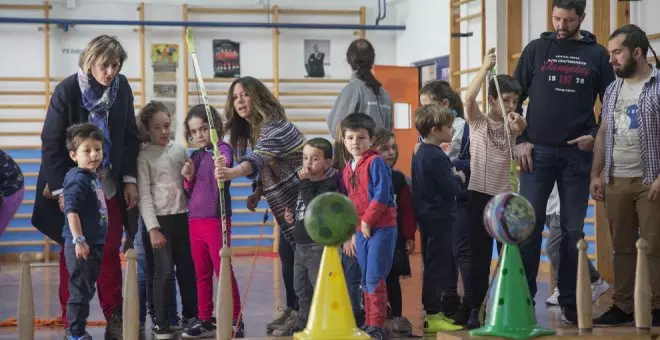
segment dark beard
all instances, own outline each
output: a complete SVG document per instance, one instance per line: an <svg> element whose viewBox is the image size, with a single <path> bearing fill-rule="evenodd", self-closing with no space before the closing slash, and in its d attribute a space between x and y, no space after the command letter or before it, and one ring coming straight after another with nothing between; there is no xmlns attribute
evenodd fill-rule
<svg viewBox="0 0 660 340"><path fill-rule="evenodd" d="M568 33L562 38L560 39L571 39L575 37L579 33L581 26L578 26L575 30L571 31L562 31ZM555 31L559 36L559 31L555 30Z"/></svg>
<svg viewBox="0 0 660 340"><path fill-rule="evenodd" d="M620 68L619 69L615 69L615 73L617 77L622 78L628 78L632 76L635 73L637 65L637 61L631 57L630 61L628 62Z"/></svg>

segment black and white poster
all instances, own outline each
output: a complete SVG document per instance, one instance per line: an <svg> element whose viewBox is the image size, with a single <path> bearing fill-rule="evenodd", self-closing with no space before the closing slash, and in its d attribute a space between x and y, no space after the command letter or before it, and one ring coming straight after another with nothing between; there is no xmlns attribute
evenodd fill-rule
<svg viewBox="0 0 660 340"><path fill-rule="evenodd" d="M236 78L240 77L240 43L224 39L217 39L213 41L213 50L214 72L214 77L219 78Z"/></svg>
<svg viewBox="0 0 660 340"><path fill-rule="evenodd" d="M330 68L330 40L326 40L304 39L304 61L307 77L318 78L322 78L328 76L327 72Z"/></svg>

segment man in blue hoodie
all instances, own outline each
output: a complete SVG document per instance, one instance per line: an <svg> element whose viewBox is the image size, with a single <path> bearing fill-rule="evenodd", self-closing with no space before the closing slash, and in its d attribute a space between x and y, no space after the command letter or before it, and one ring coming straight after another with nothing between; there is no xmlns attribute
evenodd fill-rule
<svg viewBox="0 0 660 340"><path fill-rule="evenodd" d="M559 304L562 308L563 320L574 324L577 319L575 296L577 269L577 242L584 237L583 226L589 199L589 177L592 161L592 150L599 123L594 114L594 104L598 96L602 99L606 88L615 78L606 48L598 44L593 33L580 30L585 14L586 0L553 0L552 20L555 31L543 33L540 38L532 41L524 48L515 71L514 76L522 86L521 103L529 96L526 118L528 124L527 129L517 140L515 155L521 167L521 194L531 202L536 211L536 227L531 237L520 246L531 295L535 295L547 201L556 180L558 185L562 215L561 224L562 235L558 276Z"/></svg>

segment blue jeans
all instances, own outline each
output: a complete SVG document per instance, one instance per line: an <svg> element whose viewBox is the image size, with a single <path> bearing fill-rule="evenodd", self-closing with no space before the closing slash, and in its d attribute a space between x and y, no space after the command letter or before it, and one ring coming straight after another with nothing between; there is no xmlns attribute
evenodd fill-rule
<svg viewBox="0 0 660 340"><path fill-rule="evenodd" d="M89 304L96 291L95 287L99 274L101 261L103 254L103 245L90 245L87 259L80 259L76 258L75 247L69 237L65 242L64 252L67 269L69 273L69 288L70 296L67 304L66 317L68 322L70 335L75 336L81 336L85 334L87 320L90 308Z"/></svg>
<svg viewBox="0 0 660 340"><path fill-rule="evenodd" d="M342 264L347 285L349 297L354 315L358 326L361 326L364 318L362 306L362 298L360 286L361 282L361 272L357 257L348 256L342 253Z"/></svg>
<svg viewBox="0 0 660 340"><path fill-rule="evenodd" d="M134 246L137 254L138 284L138 289L140 313L140 325L145 325L147 312L153 317L155 316L153 293L153 255L151 245L147 235L142 218L140 218L138 224L138 230L135 237ZM171 301L173 302L169 309L169 317L170 325L176 325L178 321L177 291L174 273L170 278L170 282L172 289L172 296ZM143 239L147 239L148 244L143 243ZM152 261L150 266L147 261Z"/></svg>
<svg viewBox="0 0 660 340"><path fill-rule="evenodd" d="M559 295L558 301L561 306L576 304L577 254L577 242L584 238L583 227L587 209L589 196L590 173L592 161L592 152L584 152L575 147L551 147L539 145L535 145L532 151L533 172L521 172L520 181L521 194L531 203L535 210L536 224L532 235L520 245L521 254L531 296L534 297L537 291L536 281L540 258L542 239L542 233L545 223L547 202L556 180L560 199L560 212L561 242L559 248L559 256L557 284Z"/></svg>

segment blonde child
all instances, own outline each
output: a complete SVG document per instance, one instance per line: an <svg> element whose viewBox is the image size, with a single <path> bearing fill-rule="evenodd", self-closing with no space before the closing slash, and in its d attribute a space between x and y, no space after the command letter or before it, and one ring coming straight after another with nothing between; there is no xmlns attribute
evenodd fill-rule
<svg viewBox="0 0 660 340"><path fill-rule="evenodd" d="M169 278L176 265L176 274L182 302L182 313L187 325L194 325L198 315L197 302L196 276L192 257L189 232L187 199L184 190L184 177L180 174L189 156L185 147L170 140L171 118L166 106L160 102L151 101L140 111L139 120L146 139L138 157L138 185L140 194L139 207L153 248L155 268L153 290L156 324L153 328L155 339L171 339L173 334L168 321L168 307L171 299Z"/></svg>
<svg viewBox="0 0 660 340"><path fill-rule="evenodd" d="M188 203L191 247L197 278L198 316L201 321L182 334L182 338L198 338L215 336L215 326L212 318L213 306L213 273L219 275L220 261L219 252L223 245L219 197L219 193L214 175L213 147L210 138L210 126L204 105L200 104L191 108L186 118L184 127L186 139L200 149L194 151L183 167L184 185L189 199ZM239 320L240 304L240 297L235 277L232 269L233 319L233 324L236 337L244 337L244 324ZM225 181L225 189L223 193L228 241L230 246L231 224L231 196L229 188L231 181ZM232 147L221 139L218 143L218 148L229 167L233 165ZM217 111L214 107L210 107L213 123L218 135L223 136L222 122Z"/></svg>

